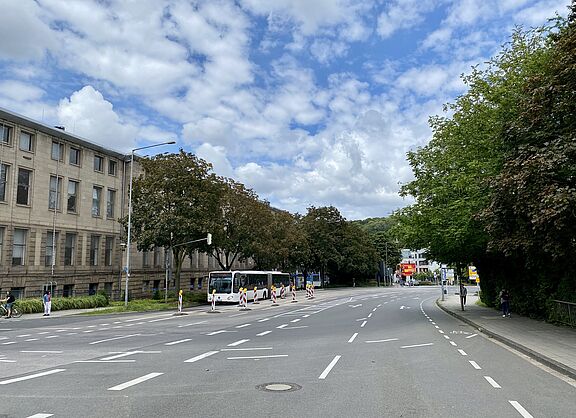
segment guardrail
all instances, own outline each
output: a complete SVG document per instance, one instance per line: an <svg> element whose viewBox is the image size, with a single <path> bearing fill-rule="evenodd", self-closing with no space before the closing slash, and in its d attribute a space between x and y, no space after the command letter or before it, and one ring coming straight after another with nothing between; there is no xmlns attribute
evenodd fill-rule
<svg viewBox="0 0 576 418"><path fill-rule="evenodd" d="M561 323L575 327L576 327L576 303L569 302L556 300L553 300L554 305L553 308L553 319L554 319Z"/></svg>

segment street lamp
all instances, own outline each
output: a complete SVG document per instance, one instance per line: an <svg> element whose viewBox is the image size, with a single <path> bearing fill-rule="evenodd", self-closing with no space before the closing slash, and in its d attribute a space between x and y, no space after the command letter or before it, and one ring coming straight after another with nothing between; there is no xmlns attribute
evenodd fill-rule
<svg viewBox="0 0 576 418"><path fill-rule="evenodd" d="M128 219L128 225L127 238L126 249L127 253L126 260L126 268L125 291L125 307L127 307L128 301L128 289L130 273L130 264L131 230L132 195L133 172L134 154L135 151L159 146L171 144L175 144L175 141L170 141L137 148L131 150L130 171L129 194Z"/></svg>

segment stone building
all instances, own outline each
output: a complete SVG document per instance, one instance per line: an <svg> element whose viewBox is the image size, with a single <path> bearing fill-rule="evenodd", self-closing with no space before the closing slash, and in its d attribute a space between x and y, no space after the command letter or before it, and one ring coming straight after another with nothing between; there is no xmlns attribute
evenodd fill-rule
<svg viewBox="0 0 576 418"><path fill-rule="evenodd" d="M0 291L12 290L18 297L40 296L45 288L50 288L56 296L88 295L103 290L114 298L120 298L124 288L125 232L118 220L127 214L130 167L130 156L103 147L65 131L64 128L52 127L0 108ZM133 242L130 259L131 271L129 296L150 296L155 290L163 290L170 260L162 247L148 252L139 252ZM185 290L200 290L207 285L204 278L209 270L217 269L217 262L206 254L196 254L184 262L180 281Z"/></svg>

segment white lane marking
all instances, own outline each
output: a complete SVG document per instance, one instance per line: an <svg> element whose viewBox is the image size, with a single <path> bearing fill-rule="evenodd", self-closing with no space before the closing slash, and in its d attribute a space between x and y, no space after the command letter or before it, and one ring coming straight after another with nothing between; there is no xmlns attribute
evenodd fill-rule
<svg viewBox="0 0 576 418"><path fill-rule="evenodd" d="M151 379L160 376L164 374L165 373L161 373L155 372L140 377L124 383L118 385L107 389L110 391L119 391L135 385Z"/></svg>
<svg viewBox="0 0 576 418"><path fill-rule="evenodd" d="M431 323L434 325L436 325L436 323L432 321Z"/></svg>
<svg viewBox="0 0 576 418"><path fill-rule="evenodd" d="M450 339L450 337L448 335L444 335L444 338L448 339L449 341Z"/></svg>
<svg viewBox="0 0 576 418"><path fill-rule="evenodd" d="M495 380L488 376L484 376L485 379L495 388L501 388L501 387Z"/></svg>
<svg viewBox="0 0 576 418"><path fill-rule="evenodd" d="M86 360L74 361L74 363L101 363L99 364L108 363L133 363L137 360L130 359L126 359L124 360L106 360L108 361L100 360Z"/></svg>
<svg viewBox="0 0 576 418"><path fill-rule="evenodd" d="M244 343L250 341L249 339L242 339L227 345L229 347L234 347Z"/></svg>
<svg viewBox="0 0 576 418"><path fill-rule="evenodd" d="M363 318L358 319L355 321L362 321L368 319L365 317Z"/></svg>
<svg viewBox="0 0 576 418"><path fill-rule="evenodd" d="M31 334L24 334L16 336L16 338L22 338L31 336Z"/></svg>
<svg viewBox="0 0 576 418"><path fill-rule="evenodd" d="M146 321L149 323L157 322L162 321L168 320L176 318L177 317L173 317L171 316L169 317L163 318Z"/></svg>
<svg viewBox="0 0 576 418"><path fill-rule="evenodd" d="M439 329L439 326L435 325L435 328L438 329Z"/></svg>
<svg viewBox="0 0 576 418"><path fill-rule="evenodd" d="M451 341L450 340L450 344L454 346L458 346L457 345L455 342Z"/></svg>
<svg viewBox="0 0 576 418"><path fill-rule="evenodd" d="M0 359L0 362L9 363L14 363L17 361L13 360L8 360Z"/></svg>
<svg viewBox="0 0 576 418"><path fill-rule="evenodd" d="M282 325L276 327L276 328L280 329L284 328L288 326L288 324L282 324Z"/></svg>
<svg viewBox="0 0 576 418"><path fill-rule="evenodd" d="M374 312L378 309L376 308L375 308L371 311Z"/></svg>
<svg viewBox="0 0 576 418"><path fill-rule="evenodd" d="M365 321L361 324L361 328L362 328L366 325L367 321Z"/></svg>
<svg viewBox="0 0 576 418"><path fill-rule="evenodd" d="M444 331L442 330L438 330L439 333L444 334Z"/></svg>
<svg viewBox="0 0 576 418"><path fill-rule="evenodd" d="M91 333L95 331L96 330L87 330L83 331L83 333ZM72 333L68 334L66 335L71 335ZM112 327L115 328L119 328L117 327Z"/></svg>
<svg viewBox="0 0 576 418"><path fill-rule="evenodd" d="M403 346L399 347L403 349L408 348L421 347L426 346L430 346L434 344L435 343L426 343L422 344L418 344L414 345Z"/></svg>
<svg viewBox="0 0 576 418"><path fill-rule="evenodd" d="M4 385L22 381L28 380L39 377L50 375L61 372L65 371L67 369L53 369L55 370L51 370L21 377L0 381L0 385Z"/></svg>
<svg viewBox="0 0 576 418"><path fill-rule="evenodd" d="M474 334L464 337L467 339L472 338L478 335L479 334Z"/></svg>
<svg viewBox="0 0 576 418"><path fill-rule="evenodd" d="M352 343L358 335L358 333L354 333L350 339L349 338L348 343Z"/></svg>
<svg viewBox="0 0 576 418"><path fill-rule="evenodd" d="M38 341L38 338L29 338L31 339L26 339L25 342Z"/></svg>
<svg viewBox="0 0 576 418"><path fill-rule="evenodd" d="M355 305L349 305L349 307L354 308L362 306L362 304L359 304Z"/></svg>
<svg viewBox="0 0 576 418"><path fill-rule="evenodd" d="M91 325L87 326L87 328L93 328L97 326L98 325Z"/></svg>
<svg viewBox="0 0 576 418"><path fill-rule="evenodd" d="M216 331L205 334L208 336L218 335L217 334L228 332L229 331L223 330L218 330L220 331Z"/></svg>
<svg viewBox="0 0 576 418"><path fill-rule="evenodd" d="M178 325L178 328L186 327L205 323L208 321L199 321L201 322L196 322L188 324L180 325Z"/></svg>
<svg viewBox="0 0 576 418"><path fill-rule="evenodd" d="M99 359L105 361L106 361L128 356L135 354L158 354L162 352L160 351L149 351L133 350L135 351L131 351L114 355L115 356L111 356L104 358Z"/></svg>
<svg viewBox="0 0 576 418"><path fill-rule="evenodd" d="M232 360L251 359L258 359L271 358L288 357L288 355L284 354L280 355L276 355L262 356L256 356L236 357L228 357L227 360Z"/></svg>
<svg viewBox="0 0 576 418"><path fill-rule="evenodd" d="M226 348L219 350L222 351L252 351L267 350L271 350L274 348L270 347L253 347L251 348Z"/></svg>
<svg viewBox="0 0 576 418"><path fill-rule="evenodd" d="M191 339L184 339L182 340L174 341L172 342L166 343L163 345L169 346L178 344L186 342L191 341Z"/></svg>
<svg viewBox="0 0 576 418"><path fill-rule="evenodd" d="M47 339L59 338L59 336L55 335L50 336L44 337Z"/></svg>
<svg viewBox="0 0 576 418"><path fill-rule="evenodd" d="M256 322L265 322L270 320L272 318L263 318L265 319L261 319Z"/></svg>
<svg viewBox="0 0 576 418"><path fill-rule="evenodd" d="M371 313L370 313L367 318L371 318L373 314Z"/></svg>
<svg viewBox="0 0 576 418"><path fill-rule="evenodd" d="M15 344L18 342L12 341L8 342L5 342L1 344L3 345L8 345Z"/></svg>
<svg viewBox="0 0 576 418"><path fill-rule="evenodd" d="M467 354L464 350L460 349L458 349L458 352L463 356L467 356Z"/></svg>
<svg viewBox="0 0 576 418"><path fill-rule="evenodd" d="M220 351L210 351L205 353L194 357L184 361L185 362L192 363L197 361L208 357L218 353Z"/></svg>
<svg viewBox="0 0 576 418"><path fill-rule="evenodd" d="M245 324L237 326L234 328L238 328L238 329L246 327L252 325L250 324Z"/></svg>
<svg viewBox="0 0 576 418"><path fill-rule="evenodd" d="M101 340L89 343L89 345L93 345L116 340L128 338L136 336L140 336L142 334L130 334L132 335L120 336L117 337Z"/></svg>
<svg viewBox="0 0 576 418"><path fill-rule="evenodd" d="M513 400L509 400L509 403L525 418L533 418L533 416L518 402Z"/></svg>
<svg viewBox="0 0 576 418"><path fill-rule="evenodd" d="M383 305L379 304L378 303L377 307L381 307Z"/></svg>
<svg viewBox="0 0 576 418"><path fill-rule="evenodd" d="M302 320L300 319L296 319L289 321L292 323L296 323Z"/></svg>
<svg viewBox="0 0 576 418"><path fill-rule="evenodd" d="M240 316L245 315L247 314L245 313L240 313L236 314L229 316L231 318Z"/></svg>
<svg viewBox="0 0 576 418"><path fill-rule="evenodd" d="M365 342L367 343L377 343L393 341L398 341L398 338L388 338L390 339L376 340L371 340Z"/></svg>
<svg viewBox="0 0 576 418"><path fill-rule="evenodd" d="M19 352L24 353L43 353L56 354L60 354L64 352L62 351L43 350L22 350Z"/></svg>
<svg viewBox="0 0 576 418"><path fill-rule="evenodd" d="M305 314L307 315L303 315L302 318L307 318L311 315Z"/></svg>
<svg viewBox="0 0 576 418"><path fill-rule="evenodd" d="M65 334L68 336L72 335L76 335L79 333L73 332Z"/></svg>
<svg viewBox="0 0 576 418"><path fill-rule="evenodd" d="M42 332L38 332L37 335L42 335L47 334L50 332L48 331L44 331Z"/></svg>
<svg viewBox="0 0 576 418"><path fill-rule="evenodd" d="M48 418L54 415L54 414L39 413L28 417L26 418Z"/></svg>
<svg viewBox="0 0 576 418"><path fill-rule="evenodd" d="M334 357L334 358L331 362L322 373L319 377L319 379L325 379L326 377L339 360L341 357L341 355L338 355Z"/></svg>
<svg viewBox="0 0 576 418"><path fill-rule="evenodd" d="M284 330L289 330L298 329L307 328L310 326L306 326L305 325L301 326L297 326L289 327L285 327Z"/></svg>
<svg viewBox="0 0 576 418"><path fill-rule="evenodd" d="M469 363L477 370L481 370L481 367L474 361L470 360Z"/></svg>
<svg viewBox="0 0 576 418"><path fill-rule="evenodd" d="M256 335L259 336L263 336L268 334L272 332L273 331L265 331Z"/></svg>

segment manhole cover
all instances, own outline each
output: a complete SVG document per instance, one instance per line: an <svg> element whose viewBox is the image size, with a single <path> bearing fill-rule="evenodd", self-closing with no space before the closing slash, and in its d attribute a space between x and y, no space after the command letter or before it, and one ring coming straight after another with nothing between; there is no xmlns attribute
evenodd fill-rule
<svg viewBox="0 0 576 418"><path fill-rule="evenodd" d="M288 392L295 391L301 389L300 385L292 383L273 382L271 383L267 383L256 386L258 390L273 392Z"/></svg>

